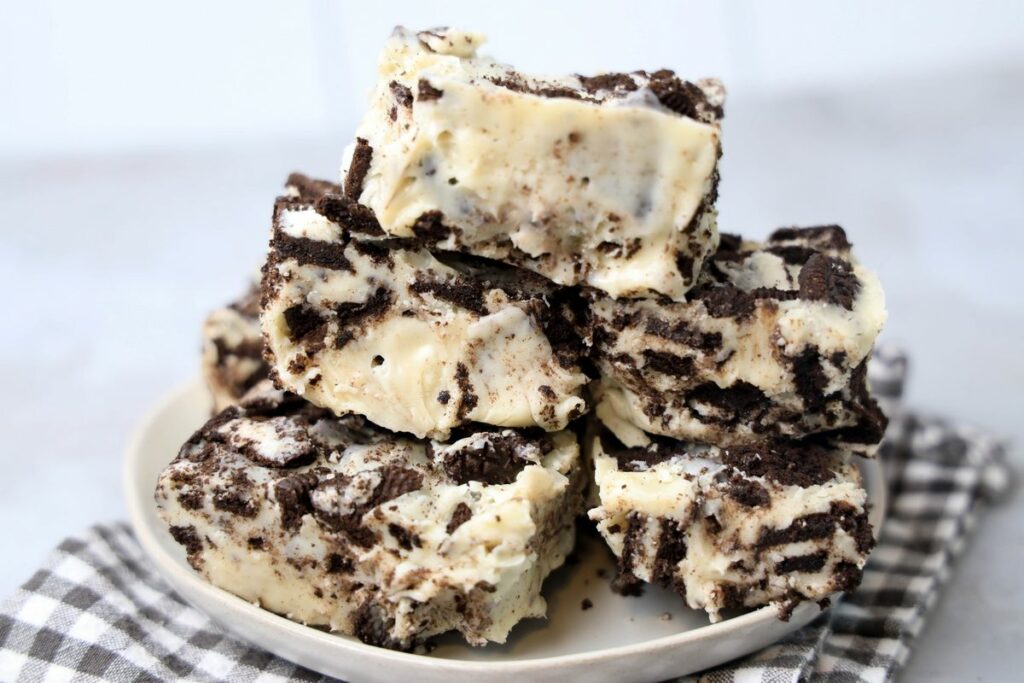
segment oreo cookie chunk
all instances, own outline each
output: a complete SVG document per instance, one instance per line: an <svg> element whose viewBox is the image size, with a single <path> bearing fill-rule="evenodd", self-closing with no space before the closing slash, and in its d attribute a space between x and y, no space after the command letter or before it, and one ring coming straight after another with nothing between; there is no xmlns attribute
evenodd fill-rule
<svg viewBox="0 0 1024 683"><path fill-rule="evenodd" d="M246 393L269 375L269 367L262 357L263 343L259 320L259 288L254 285L241 299L221 309L216 310L205 320L202 330L203 341L201 363L202 373L213 399L215 413L238 402Z"/></svg>
<svg viewBox="0 0 1024 683"><path fill-rule="evenodd" d="M158 511L173 537L183 545L191 566L214 585L301 623L325 627L383 647L408 649L437 634L457 630L473 645L502 641L520 619L544 616L546 607L539 588L547 575L562 564L573 545L575 516L581 511L583 474L576 439L570 432L472 431L450 443L427 442L388 432L356 416L338 418L287 393L272 390L253 394L212 419L185 443L176 459L160 475L156 492Z"/></svg>
<svg viewBox="0 0 1024 683"><path fill-rule="evenodd" d="M276 201L272 239L262 283L262 323L267 352L278 385L338 414L357 413L389 429L446 440L452 428L472 422L514 427L539 426L547 430L558 430L587 409L581 392L588 379L578 366L583 344L574 327L573 295L528 271L464 255L429 251L415 241L381 237L368 211L343 195L343 189L293 176L289 193Z"/></svg>
<svg viewBox="0 0 1024 683"><path fill-rule="evenodd" d="M528 75L476 53L484 41L482 35L446 29L416 32L398 28L383 48L373 99L344 162L346 194L373 210L384 231L397 237L418 237L441 249L462 251L521 265L563 285L587 284L617 297L663 295L678 300L693 286L702 264L718 243L715 208L724 87L716 80L685 81L669 70L542 78Z"/></svg>
<svg viewBox="0 0 1024 683"><path fill-rule="evenodd" d="M726 235L685 302L642 300L616 300L598 295L591 296L590 319L594 358L602 376L599 392L609 408L625 420L651 433L723 445L754 443L769 438L802 438L812 434L824 441L842 443L866 455L872 454L884 431L886 420L868 391L865 367L886 316L883 290L875 275L852 259L845 233L837 226L777 230L765 243L752 243Z"/></svg>
<svg viewBox="0 0 1024 683"><path fill-rule="evenodd" d="M859 584L866 559L874 543L867 512L867 497L858 472L844 452L815 445L773 442L730 448L703 446L637 434L627 445L601 427L590 443L597 503L588 513L618 559L616 587L625 592L641 590L644 583L654 583L675 590L691 608L705 610L713 622L721 619L721 610L776 605L783 620L800 601L823 601L835 592L852 590Z"/></svg>

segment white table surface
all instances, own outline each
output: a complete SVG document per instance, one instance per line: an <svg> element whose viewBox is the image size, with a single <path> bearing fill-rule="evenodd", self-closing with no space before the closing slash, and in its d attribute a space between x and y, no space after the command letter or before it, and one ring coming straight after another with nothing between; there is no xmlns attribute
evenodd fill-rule
<svg viewBox="0 0 1024 683"><path fill-rule="evenodd" d="M296 169L333 177L342 141L298 139L203 150L157 151L113 158L58 159L29 163L0 162L0 260L7 312L0 340L0 372L7 390L0 394L0 425L6 438L0 451L0 597L13 591L61 539L99 521L125 518L120 482L121 453L136 422L162 395L197 371L198 327L206 311L238 294L261 258L272 200L288 171ZM914 406L964 418L1024 444L1024 360L1024 307L1017 284L1024 239L1022 224L1024 181L1024 72L981 69L924 83L874 83L846 92L796 93L782 101L733 97L725 126L721 220L724 229L758 236L779 225L837 222L846 227L863 261L877 269L887 289L891 317L884 337L913 351L913 367L908 399ZM985 514L917 644L903 680L1011 680L1024 670L1024 594L1018 577L1024 561L1024 501L1016 496Z"/></svg>

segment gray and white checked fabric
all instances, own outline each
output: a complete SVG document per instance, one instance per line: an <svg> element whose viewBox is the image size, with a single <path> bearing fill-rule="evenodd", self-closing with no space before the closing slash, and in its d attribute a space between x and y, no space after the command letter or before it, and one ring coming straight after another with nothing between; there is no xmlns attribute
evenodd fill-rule
<svg viewBox="0 0 1024 683"><path fill-rule="evenodd" d="M707 682L882 681L890 677L908 657L910 647L951 569L951 560L961 551L977 515L979 502L996 499L1010 485L1001 445L989 436L967 427L902 411L898 404L907 365L902 353L880 350L872 364L871 383L893 417L883 454L891 487L890 512L859 589L786 640L748 657L686 680ZM65 540L32 578L0 607L0 681L290 681L324 681L328 679L251 647L225 633L205 615L183 603L151 568L125 524L96 526L82 537Z"/></svg>

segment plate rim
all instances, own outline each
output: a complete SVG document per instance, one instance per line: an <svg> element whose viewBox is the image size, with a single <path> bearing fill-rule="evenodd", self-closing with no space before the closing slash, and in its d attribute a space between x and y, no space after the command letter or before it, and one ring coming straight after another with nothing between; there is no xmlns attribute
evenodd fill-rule
<svg viewBox="0 0 1024 683"><path fill-rule="evenodd" d="M134 428L126 446L122 466L122 490L128 510L130 526L151 565L183 601L198 609L232 634L247 642L252 642L230 625L210 615L209 611L181 594L179 583L214 600L226 601L245 613L266 623L331 647L344 649L355 655L369 654L398 664L429 667L454 673L523 673L565 665L589 665L647 652L652 653L725 636L731 632L777 620L777 610L770 605L718 622L674 634L628 644L576 653L509 660L480 661L433 657L372 646L344 634L324 632L304 625L262 608L206 581L198 573L185 568L168 552L157 538L157 531L146 522L145 500L153 505L153 499L144 495L135 484L140 479L139 470L144 459L141 455L144 442L159 420L177 402L194 392L205 390L205 385L198 374L166 394L145 412ZM888 498L879 460L858 458L855 462L865 481L874 480L869 514L876 539L888 511ZM793 630L804 625L822 610L815 603L801 603L792 614L791 623L801 622Z"/></svg>

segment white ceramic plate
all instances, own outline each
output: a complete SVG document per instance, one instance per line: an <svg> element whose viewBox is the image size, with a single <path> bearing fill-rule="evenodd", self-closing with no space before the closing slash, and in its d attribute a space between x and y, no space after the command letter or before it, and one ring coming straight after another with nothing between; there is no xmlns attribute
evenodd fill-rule
<svg viewBox="0 0 1024 683"><path fill-rule="evenodd" d="M127 452L124 480L131 522L144 550L179 595L244 640L308 668L353 682L379 680L456 681L562 681L585 677L590 681L655 681L695 672L763 648L811 620L820 610L815 604L800 605L788 623L778 620L772 607L735 615L717 624L709 624L704 613L686 608L675 594L649 586L642 597L621 597L610 590L613 558L597 538L583 533L575 555L579 560L562 568L547 580L544 592L548 601L548 619L524 621L514 629L507 644L472 649L454 637L444 637L429 656L401 653L366 645L355 639L308 628L261 609L205 582L187 566L182 548L174 542L156 515L153 493L158 473L176 454L181 444L209 415L210 401L199 379L170 395L141 425ZM872 506L871 521L877 530L885 514L885 491L878 462L867 461L861 466ZM589 599L594 607L582 610L583 599Z"/></svg>

